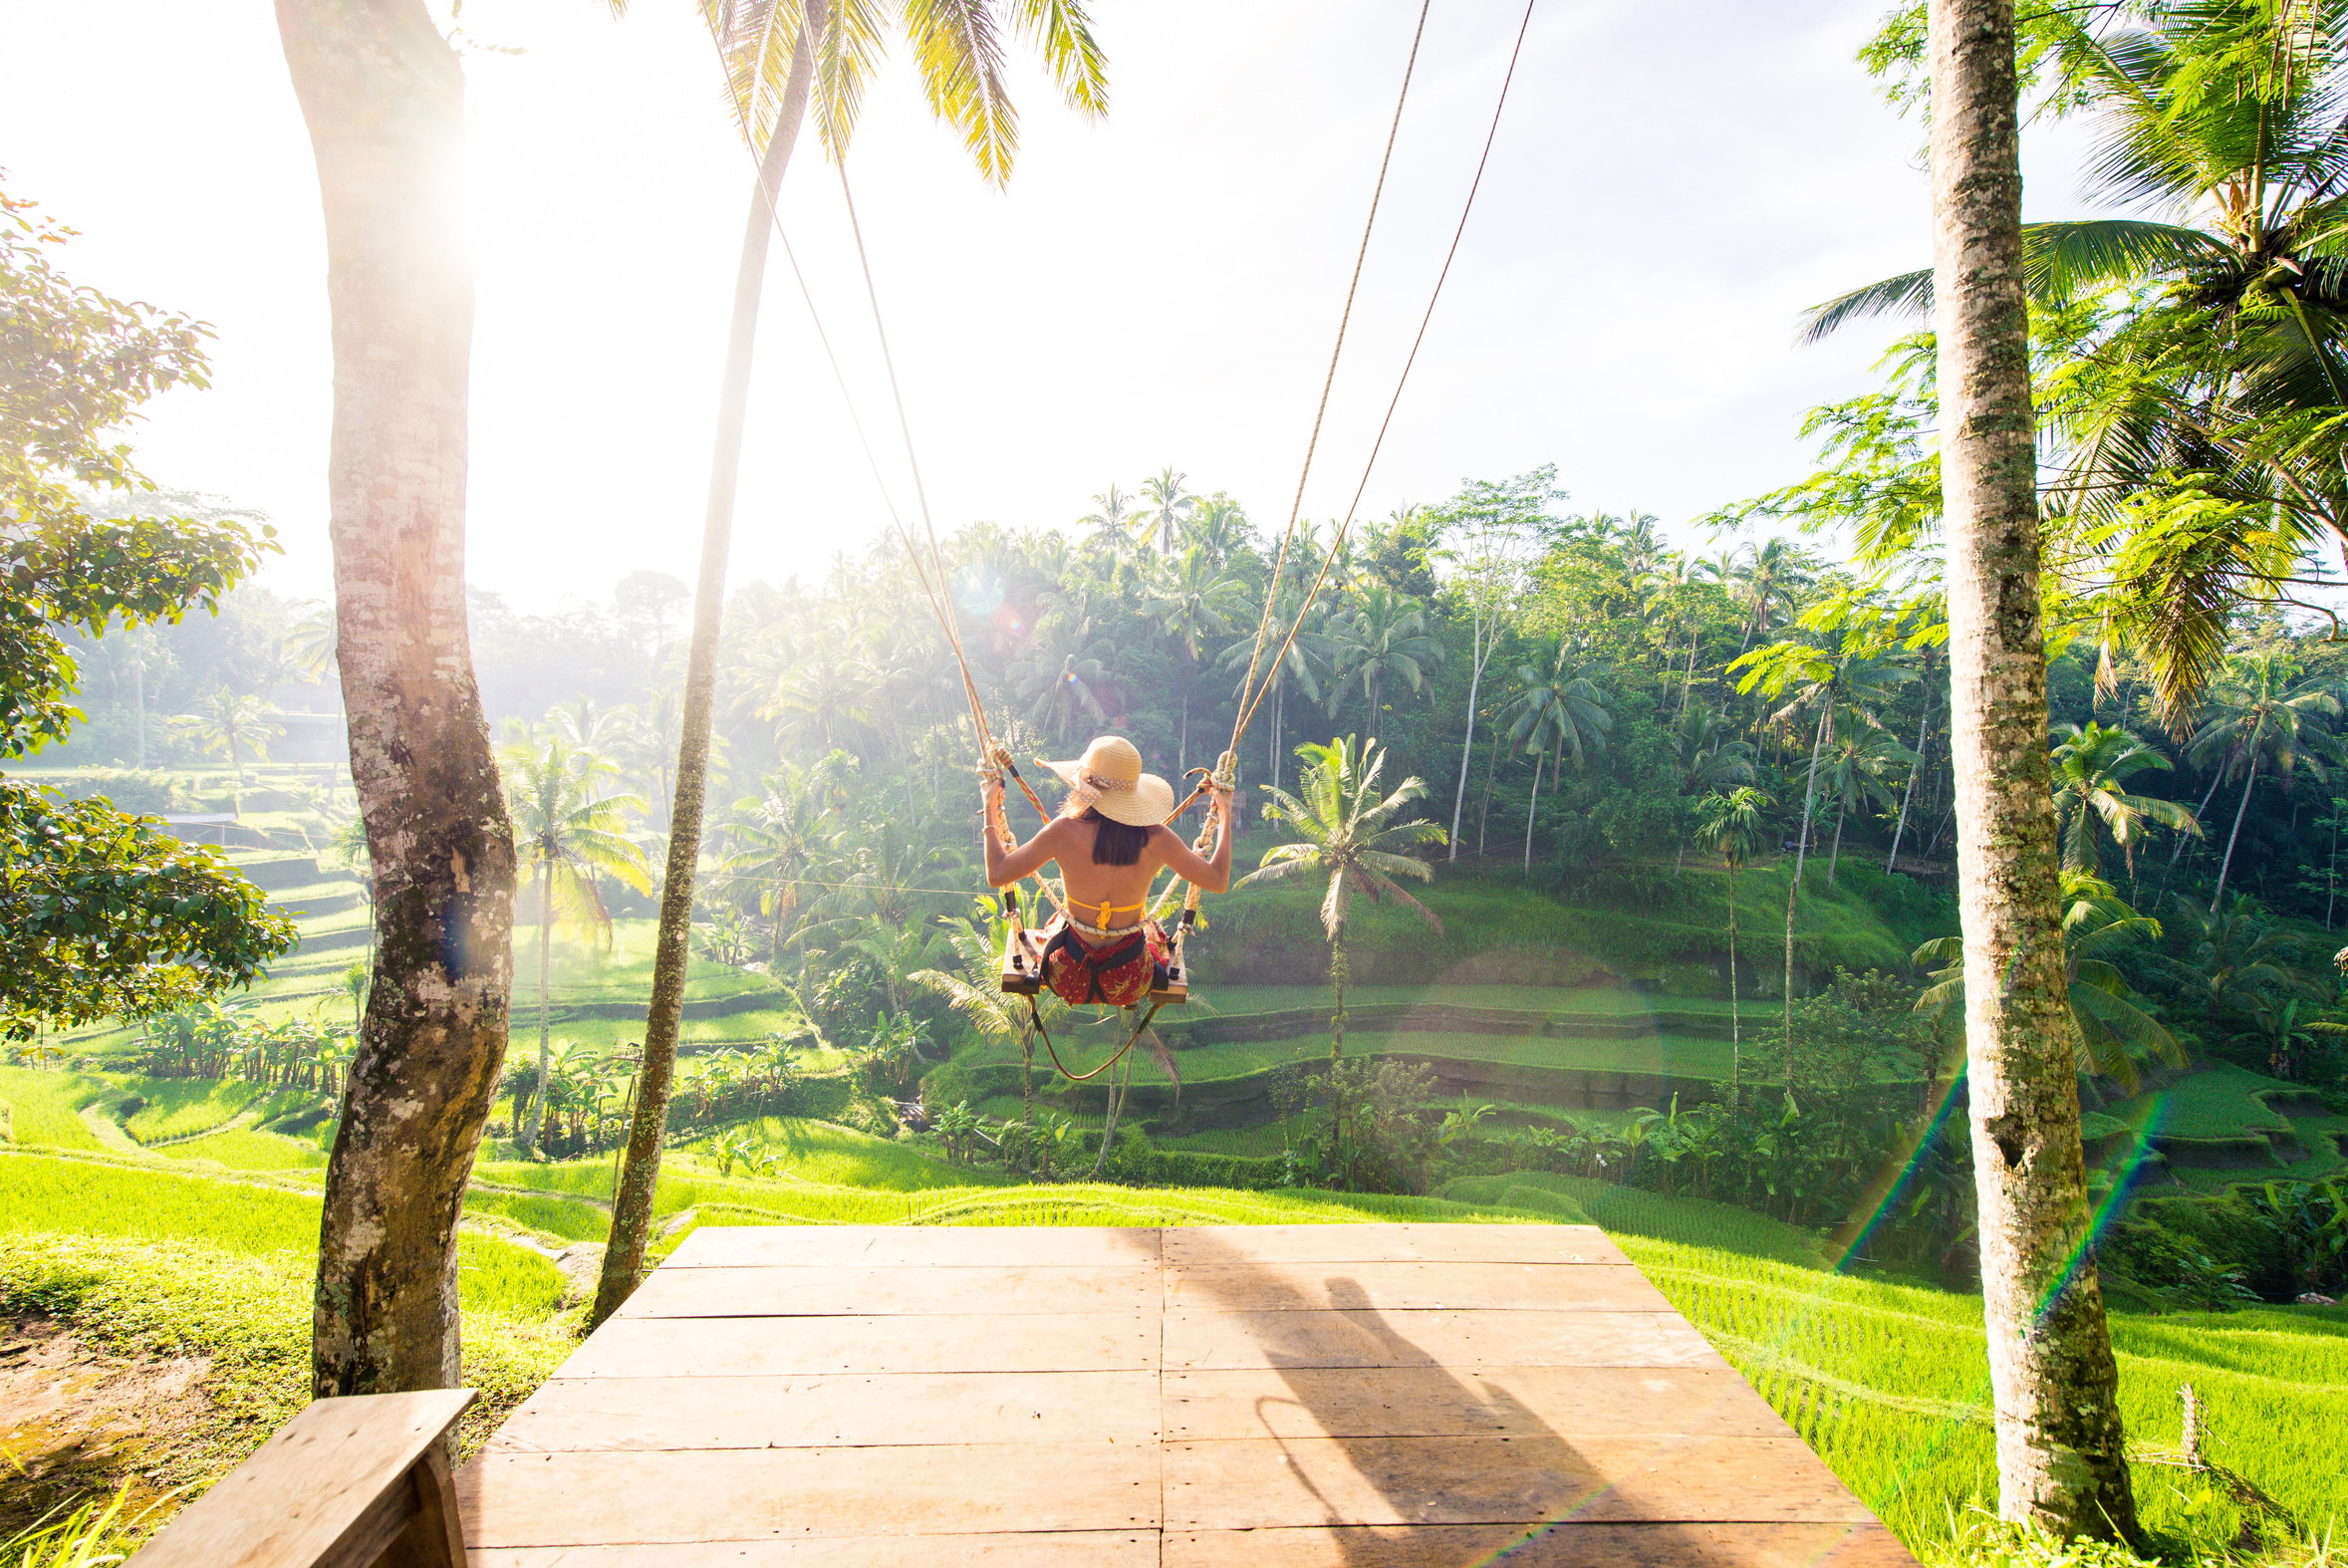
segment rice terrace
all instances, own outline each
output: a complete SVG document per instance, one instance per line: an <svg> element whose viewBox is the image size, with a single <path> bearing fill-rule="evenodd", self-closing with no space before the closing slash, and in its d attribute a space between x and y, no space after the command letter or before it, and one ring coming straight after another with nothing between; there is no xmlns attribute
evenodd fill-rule
<svg viewBox="0 0 2348 1568"><path fill-rule="evenodd" d="M2348 1552L2348 0L1840 0L1131 6L1118 0L291 1L229 9L0 5L0 1568L672 1565L2326 1568Z"/></svg>

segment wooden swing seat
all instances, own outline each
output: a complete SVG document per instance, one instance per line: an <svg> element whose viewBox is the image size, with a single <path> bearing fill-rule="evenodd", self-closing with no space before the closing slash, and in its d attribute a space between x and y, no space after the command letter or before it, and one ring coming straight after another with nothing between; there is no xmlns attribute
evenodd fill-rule
<svg viewBox="0 0 2348 1568"><path fill-rule="evenodd" d="M1041 933L1034 928L1022 925L1013 929L1006 938L1000 974L1000 991L1006 994L1035 996L1044 988ZM1187 999L1186 968L1177 959L1162 984L1153 987L1148 999L1161 1005L1181 1004Z"/></svg>

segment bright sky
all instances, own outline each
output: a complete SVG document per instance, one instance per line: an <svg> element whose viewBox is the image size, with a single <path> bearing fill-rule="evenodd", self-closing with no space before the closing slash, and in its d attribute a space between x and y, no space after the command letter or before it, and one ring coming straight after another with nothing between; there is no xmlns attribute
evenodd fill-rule
<svg viewBox="0 0 2348 1568"><path fill-rule="evenodd" d="M1114 93L1107 121L1084 123L1023 77L1024 149L1008 190L985 188L900 69L874 91L850 165L937 521L1069 522L1104 488L1171 465L1275 524L1285 513L1417 8L1406 0L1095 0ZM1885 333L1797 350L1797 312L1828 295L1930 261L1919 125L1895 117L1851 58L1886 0L1542 0L1466 244L1365 503L1370 515L1553 460L1576 508L1653 510L1674 523L1799 475L1801 409L1858 389ZM593 595L640 566L692 575L722 335L750 168L724 114L714 57L688 0L639 0L622 23L598 0L468 0L462 15L473 109L471 229L481 288L473 392L471 576L529 606ZM271 579L292 592L324 591L328 333L315 172L267 6L258 0L0 0L0 163L11 187L84 232L65 260L80 281L196 314L217 327L215 389L163 399L135 440L156 479L268 511L290 547ZM1447 0L1435 6L1308 513L1342 509L1456 216L1520 9L1514 0ZM734 577L805 574L878 531L887 514L780 255L770 276ZM802 148L783 216L893 481L909 493L832 172Z"/></svg>

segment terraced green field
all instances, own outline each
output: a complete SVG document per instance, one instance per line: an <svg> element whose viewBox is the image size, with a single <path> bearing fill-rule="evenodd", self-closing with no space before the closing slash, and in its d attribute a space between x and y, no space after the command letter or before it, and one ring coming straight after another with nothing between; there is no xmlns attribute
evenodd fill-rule
<svg viewBox="0 0 2348 1568"><path fill-rule="evenodd" d="M1665 1036L1580 1040L1529 1034L1519 1037L1468 1033L1371 1032L1347 1029L1348 1055L1409 1054L1464 1061L1593 1072L1647 1074L1723 1081L1729 1074L1732 1048L1729 1042ZM1330 1042L1325 1034L1313 1038L1223 1042L1180 1049L1174 1057L1185 1084L1244 1077L1294 1062L1326 1059ZM1067 1052L1071 1069L1079 1071L1116 1048L1114 1039L1094 1042L1079 1034ZM969 1065L1017 1063L1016 1047L990 1044L956 1058Z"/></svg>
<svg viewBox="0 0 2348 1568"><path fill-rule="evenodd" d="M1348 985L1348 1006L1415 1004L1525 1011L1537 1017L1575 1015L1631 1018L1660 1011L1708 1013L1726 1019L1730 1010L1726 998L1662 996L1619 986L1546 986L1433 982L1422 985ZM1214 1014L1239 1014L1311 1008L1327 1010L1334 996L1326 982L1300 985L1214 984L1197 991ZM1747 999L1741 1008L1748 1022L1765 1015L1766 1003Z"/></svg>

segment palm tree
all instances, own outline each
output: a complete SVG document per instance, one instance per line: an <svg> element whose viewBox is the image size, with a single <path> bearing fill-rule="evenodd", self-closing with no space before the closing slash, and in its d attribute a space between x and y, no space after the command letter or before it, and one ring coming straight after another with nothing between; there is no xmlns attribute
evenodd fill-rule
<svg viewBox="0 0 2348 1568"><path fill-rule="evenodd" d="M1306 702L1320 703L1322 690L1317 671L1329 669L1333 655L1333 640L1324 630L1330 614L1325 598L1302 606L1303 619L1295 638L1283 652L1276 642L1261 653L1268 667L1257 670L1257 682L1269 688L1267 720L1267 781L1276 787L1280 781L1286 693L1292 683ZM1257 653L1255 637L1251 634L1232 642L1217 659L1222 668L1235 672L1235 688L1242 700L1250 694L1244 689L1249 668ZM1275 630L1296 622L1302 586L1282 591L1272 610L1271 625Z"/></svg>
<svg viewBox="0 0 2348 1568"><path fill-rule="evenodd" d="M732 521L761 293L778 192L805 120L812 114L833 159L843 160L893 22L908 38L929 110L959 132L981 174L996 185L1007 179L1017 146L1017 115L1009 97L1002 40L1012 30L1034 43L1057 90L1076 109L1095 116L1106 109L1105 65L1081 0L1018 6L1008 28L994 0L911 0L886 15L873 0L741 0L703 7L722 56L738 125L759 162L741 248L713 451L685 682L684 715L670 820L640 1091L614 1207L612 1236L590 1321L599 1324L633 1292L646 1246L681 1018L693 896L703 828L707 762Z"/></svg>
<svg viewBox="0 0 2348 1568"><path fill-rule="evenodd" d="M1090 622L1061 609L1044 618L1033 646L1013 680L1018 695L1029 704L1026 717L1054 740L1071 739L1080 717L1100 723L1108 713L1098 690L1109 678L1107 660L1115 652L1107 639L1095 636Z"/></svg>
<svg viewBox="0 0 2348 1568"><path fill-rule="evenodd" d="M2169 800L2127 793L2126 780L2140 771L2170 769L2170 761L2127 729L2090 720L2085 726L2067 723L2056 725L2052 762L2055 806L2065 867L2093 874L2099 870L2101 841L2107 836L2123 852L2131 878L2135 871L2134 853L2148 822L2199 837L2202 827L2191 809Z"/></svg>
<svg viewBox="0 0 2348 1568"><path fill-rule="evenodd" d="M1511 720L1506 738L1521 751L1537 756L1527 815L1524 848L1524 874L1529 877L1533 825L1543 762L1554 752L1559 776L1568 754L1578 770L1588 752L1603 750L1613 724L1612 695L1599 681L1607 666L1602 659L1577 658L1573 651L1561 641L1517 669L1518 695L1508 710Z"/></svg>
<svg viewBox="0 0 2348 1568"><path fill-rule="evenodd" d="M308 680L322 681L335 662L337 638L336 616L332 604L316 604L305 608L288 629L285 639L285 653L288 665Z"/></svg>
<svg viewBox="0 0 2348 1568"><path fill-rule="evenodd" d="M1135 512L1132 497L1113 481L1105 491L1091 497L1095 510L1078 519L1079 524L1091 528L1094 545L1113 556L1125 549L1134 527Z"/></svg>
<svg viewBox="0 0 2348 1568"><path fill-rule="evenodd" d="M284 734L284 727L266 698L254 693L239 693L220 686L200 700L195 712L176 716L174 726L208 753L225 756L233 771L232 808L241 816L241 794L247 782L246 761L268 761L268 740Z"/></svg>
<svg viewBox="0 0 2348 1568"><path fill-rule="evenodd" d="M1841 715L1858 727L1879 728L1875 713L1889 701L1893 685L1915 677L1900 658L1879 653L1870 632L1843 634L1838 652L1799 642L1783 642L1739 655L1727 668L1744 670L1736 689L1744 694L1758 687L1766 697L1786 699L1770 716L1773 723L1786 723L1811 710L1816 716L1787 897L1784 943L1784 1008L1789 1086L1792 1063L1795 916L1810 845L1822 750Z"/></svg>
<svg viewBox="0 0 2348 1568"><path fill-rule="evenodd" d="M2164 968L2202 1008L2205 1021L2214 1033L2224 1033L2236 1015L2252 1010L2262 998L2325 999L2324 992L2300 965L2301 944L2273 921L2253 900L2238 894L2218 911L2206 911L2181 896L2172 899L2179 954L2164 960Z"/></svg>
<svg viewBox="0 0 2348 1568"><path fill-rule="evenodd" d="M1246 544L1249 533L1248 519L1241 505L1218 491L1212 496L1193 499L1194 504L1181 520L1181 538L1187 543L1205 550L1209 559L1221 564L1229 564Z"/></svg>
<svg viewBox="0 0 2348 1568"><path fill-rule="evenodd" d="M804 767L788 763L762 781L762 794L737 801L728 833L730 852L721 864L726 875L754 885L756 909L769 919L769 963L778 962L792 916L802 904L800 885L836 847L844 831L837 814L840 780L855 764L847 752L834 751L820 762Z"/></svg>
<svg viewBox="0 0 2348 1568"><path fill-rule="evenodd" d="M1747 741L1729 735L1728 726L1706 707L1684 707L1669 736L1680 773L1681 792L1706 796L1754 781L1753 749ZM1684 828L1674 871L1676 877L1682 873L1688 840Z"/></svg>
<svg viewBox="0 0 2348 1568"><path fill-rule="evenodd" d="M2181 1067L2186 1062L2182 1046L2149 1010L2118 967L2099 953L2145 945L2161 937L2160 922L2136 913L2118 899L2115 889L2085 869L2067 868L2061 874L2066 993L2079 1038L2078 1072L2112 1079L2130 1096L2141 1088L2140 1060L2150 1059ZM1964 980L1962 938L1947 937L1925 942L1914 951L1913 962L1928 969L1934 983L1917 999L1916 1010L1937 1020L1963 1015Z"/></svg>
<svg viewBox="0 0 2348 1568"><path fill-rule="evenodd" d="M1741 1039L1737 973L1737 877L1744 866L1764 842L1764 813L1771 804L1769 797L1750 786L1739 786L1724 794L1716 792L1706 797L1699 809L1697 836L1700 845L1720 855L1728 883L1728 989L1731 1006L1732 1048L1730 1103L1732 1110L1740 1097Z"/></svg>
<svg viewBox="0 0 2348 1568"><path fill-rule="evenodd" d="M1775 538L1756 544L1730 567L1724 579L1733 601L1742 608L1740 653L1750 648L1753 638L1769 629L1782 615L1795 596L1815 580L1809 559L1795 544Z"/></svg>
<svg viewBox="0 0 2348 1568"><path fill-rule="evenodd" d="M833 646L791 663L777 679L771 692L757 710L757 716L776 721L781 736L806 751L820 754L859 743L874 727L873 697L878 686L877 671L852 650Z"/></svg>
<svg viewBox="0 0 2348 1568"><path fill-rule="evenodd" d="M1521 596L1528 525L1519 512L1482 507L1452 521L1455 543L1437 554L1452 569L1444 586L1456 616L1463 611L1470 637L1470 681L1464 704L1465 720L1446 858L1457 858L1465 788L1472 758L1481 677L1496 650L1510 610Z"/></svg>
<svg viewBox="0 0 2348 1568"><path fill-rule="evenodd" d="M465 116L462 67L422 0L285 0L275 8L290 74L314 147L328 241L335 382L329 520L334 552L337 652L352 774L372 848L379 939L366 1027L350 1070L324 1195L313 1355L314 1394L360 1395L446 1386L458 1356L454 1315L455 1226L508 1033L514 858L497 768L470 658L464 541L472 285L456 190Z"/></svg>
<svg viewBox="0 0 2348 1568"><path fill-rule="evenodd" d="M649 869L642 851L626 834L625 814L646 809L641 797L604 793L616 767L595 753L579 748L558 731L502 749L521 865L531 881L538 926L538 1088L531 1122L521 1141L534 1149L539 1145L550 1060L550 964L552 931L558 922L584 926L608 942L613 923L597 882L605 875L641 893L650 891Z"/></svg>
<svg viewBox="0 0 2348 1568"><path fill-rule="evenodd" d="M1390 678L1414 693L1424 686L1428 669L1440 662L1446 652L1441 643L1428 633L1427 609L1417 599L1376 583L1364 589L1356 606L1332 618L1329 632L1331 654L1336 674L1327 698L1333 714L1350 686L1360 686L1366 702L1365 741L1375 745L1384 691Z"/></svg>
<svg viewBox="0 0 2348 1568"><path fill-rule="evenodd" d="M1142 492L1146 508L1139 518L1145 543L1154 534L1159 555L1172 558L1182 525L1192 514L1200 503L1182 487L1187 475L1175 472L1170 465L1143 483Z"/></svg>
<svg viewBox="0 0 2348 1568"><path fill-rule="evenodd" d="M1204 549L1193 544L1144 579L1147 612L1161 634L1179 644L1191 665L1200 658L1202 640L1224 634L1246 613L1249 596L1246 585L1236 577L1224 575ZM1190 680L1181 678L1181 713L1176 766L1186 768L1187 727L1189 715Z"/></svg>
<svg viewBox="0 0 2348 1568"><path fill-rule="evenodd" d="M1894 794L1886 778L1896 767L1916 761L1914 754L1882 728L1858 726L1837 737L1836 750L1826 763L1822 778L1826 799L1835 805L1836 822L1829 862L1828 888L1834 887L1846 817L1853 811L1888 808Z"/></svg>
<svg viewBox="0 0 2348 1568"><path fill-rule="evenodd" d="M2020 217L2021 185L2013 0L1929 0L1940 442L1961 917L1968 988L1967 1068L1985 1332L1988 1338L2002 1516L2070 1536L2139 1538L2109 1333L2089 1246L2090 1232L2062 932L2048 752L2037 468Z"/></svg>
<svg viewBox="0 0 2348 1568"><path fill-rule="evenodd" d="M2093 374L2051 398L2046 458L2058 507L2122 525L2139 560L2129 626L2148 657L2163 710L2181 717L2223 653L2226 618L2241 599L2287 592L2304 544L2319 531L2348 539L2348 496L2338 410L2348 397L2340 322L2348 304L2348 269L2341 265L2339 189L2348 167L2337 103L2346 54L2339 15L2329 7L2163 1L2131 6L2040 8L2026 26L2056 113L2091 113L2098 121L2087 200L2121 203L2156 215L2042 222L2021 227L2020 276L2032 303L2050 312L2079 301L2120 302L2073 358ZM1850 292L1810 313L1811 337L1879 312L1922 318L1933 309L1934 274L1919 270ZM2178 527L2160 501L2217 502L2226 518L2205 505Z"/></svg>
<svg viewBox="0 0 2348 1568"><path fill-rule="evenodd" d="M1386 755L1376 744L1344 736L1326 745L1307 743L1296 748L1305 765L1295 794L1266 785L1266 816L1296 832L1300 838L1268 849L1258 869L1241 880L1239 886L1280 881L1311 872L1327 880L1320 915L1331 946L1330 974L1333 991L1331 1067L1342 1057L1344 1047L1347 919L1350 901L1357 892L1374 902L1393 901L1440 933L1440 917L1402 888L1396 878L1432 879L1428 863L1402 851L1413 845L1441 843L1445 835L1439 825L1422 820L1395 821L1404 807L1426 795L1424 780L1413 776L1382 798L1378 786Z"/></svg>
<svg viewBox="0 0 2348 1568"><path fill-rule="evenodd" d="M2261 767L2269 762L2287 784L2302 763L2319 779L2324 777L2321 752L2333 749L2326 721L2342 714L2336 681L2312 678L2292 682L2293 670L2275 653L2257 653L2228 659L2228 676L2211 685L2204 698L2208 715L2196 729L2191 751L2197 762L2220 758L2219 777L2241 776L2242 785L2213 896L2213 913L2222 899L2239 831Z"/></svg>

